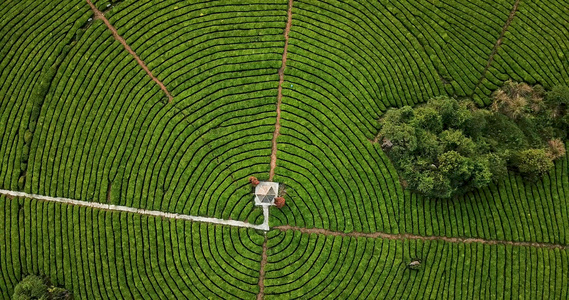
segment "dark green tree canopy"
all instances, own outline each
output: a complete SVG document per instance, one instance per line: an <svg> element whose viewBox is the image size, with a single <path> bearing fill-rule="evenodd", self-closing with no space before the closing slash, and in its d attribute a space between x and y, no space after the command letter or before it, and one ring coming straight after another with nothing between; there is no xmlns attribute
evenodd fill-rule
<svg viewBox="0 0 569 300"><path fill-rule="evenodd" d="M542 176L552 168L554 160L565 155L565 146L562 140L567 138L569 124L568 120L569 88L563 86L555 87L548 93L540 86L532 87L526 84L507 81L503 88L493 93L493 102L489 109L479 109L472 101L466 100L460 101L447 97L438 97L430 100L425 104L414 108L407 106L397 109L389 109L382 119L382 127L379 134L382 147L396 166L406 188L429 197L447 198L487 186L504 178L510 171L519 173L529 180L535 180Z"/></svg>
<svg viewBox="0 0 569 300"><path fill-rule="evenodd" d="M72 294L68 291L62 288L50 285L48 280L39 276L35 275L29 275L21 280L15 287L12 299L17 300L68 300L73 299Z"/></svg>

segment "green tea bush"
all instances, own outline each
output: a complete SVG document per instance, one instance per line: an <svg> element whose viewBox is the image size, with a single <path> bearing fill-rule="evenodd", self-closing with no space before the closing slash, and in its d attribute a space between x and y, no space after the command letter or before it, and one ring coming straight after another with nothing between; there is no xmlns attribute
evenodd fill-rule
<svg viewBox="0 0 569 300"><path fill-rule="evenodd" d="M513 1L494 1L482 0L468 1L460 0L458 1L379 1L378 6L382 6L394 16L397 20L401 21L401 25L408 34L414 37L420 45L417 49L425 52L428 57L428 63L433 65L437 76L436 80L441 82L445 92L453 96L460 97L469 96L473 94L486 66L489 57L513 6Z"/></svg>
<svg viewBox="0 0 569 300"><path fill-rule="evenodd" d="M402 188L395 168L374 138L380 127L378 120L389 107L412 106L438 95L473 96L477 104L490 103L489 95L509 78L540 84L553 91L556 84L568 84L566 23L565 1L522 2L486 74L484 70L514 2L508 0L444 1L377 1L295 0L283 89L281 128L275 181L287 183L287 207L271 213L271 225L286 224L343 231L384 232L569 244L569 186L566 147L554 141L567 127L530 117L535 111L563 113L564 105L555 110L530 100L531 106L515 112L517 127L505 116L497 117L475 107L439 101L434 108L405 109L404 118L413 119L428 131L405 126L398 139L426 156L419 164L433 176L421 178L421 189L440 186L443 194L470 172L473 191L450 199L430 200ZM248 176L267 178L275 118L277 88L283 50L287 0L207 1L92 1L101 9L114 5L105 15L174 97L172 104L99 20L86 21L93 16L86 2L10 1L0 2L0 187L56 196L160 210L260 222L261 213L252 206ZM256 298L263 237L254 231L151 218L25 200L1 198L0 207L0 299L9 299L22 274L46 274L60 285L73 289L82 299L203 298ZM266 298L520 298L566 298L566 251L537 250L527 247L489 246L432 242L405 242L302 235L275 231L269 233L269 262L266 268ZM536 145L555 161L555 167L534 184L506 170L518 152ZM420 271L409 275L403 268L407 260L420 255L424 262ZM41 102L31 101L45 77L51 84ZM447 182L428 162L441 157ZM478 152L486 153L473 162L465 158ZM564 99L544 91L542 99ZM518 149L505 155L494 153L510 147ZM47 72L53 66L58 66L54 76ZM544 145L542 136L552 137Z"/></svg>
<svg viewBox="0 0 569 300"><path fill-rule="evenodd" d="M249 299L255 298L258 292L258 278L264 237L254 230L166 219L91 209L26 199L7 199L0 196L0 252L0 299L7 299L16 292L43 293L47 292L51 295L45 300L66 299L57 297L66 294L50 285L60 286L73 291L75 299L138 299L142 298L163 299L174 298L179 299L198 298ZM52 283L47 285L41 278L24 279L25 284L16 285L22 279L20 274L28 274L32 272L46 275Z"/></svg>
<svg viewBox="0 0 569 300"><path fill-rule="evenodd" d="M66 46L72 43L75 33L89 17L89 8L84 1L76 0L60 2L39 2L31 1L1 1L0 6L0 156L0 186L14 190L23 190L26 184L29 155L24 149L29 150L33 139L31 134L35 131L44 100L49 91L57 66L59 58L64 55Z"/></svg>
<svg viewBox="0 0 569 300"><path fill-rule="evenodd" d="M88 201L107 202L135 207L236 220L247 220L258 212L250 198L251 189L246 179L253 175L262 179L268 177L272 135L276 116L277 72L281 65L284 38L282 32L286 22L287 1L241 1L229 5L221 1L182 3L178 1L165 1L158 4L145 1L123 1L115 4L105 15L155 75L175 97L172 103L163 100L164 95L101 21L92 21L62 60L41 109L30 147L25 186L26 191L38 194L55 195Z"/></svg>
<svg viewBox="0 0 569 300"><path fill-rule="evenodd" d="M495 90L501 87L505 81L511 78L515 81L527 83L531 85L540 84L549 90L558 85L569 85L569 69L567 63L567 55L566 50L569 46L568 34L566 21L569 17L569 10L560 8L569 5L568 0L553 1L549 0L540 2L530 1L520 1L517 11L503 38L502 42L486 75L481 84L475 92L483 100Z"/></svg>
<svg viewBox="0 0 569 300"><path fill-rule="evenodd" d="M430 201L419 195L402 189L397 171L381 148L381 143L370 143L380 129L379 119L389 107L412 106L439 95L475 95L472 107L493 102L490 94L511 77L501 67L513 64L512 59L504 60L507 55L517 56L517 61L532 60L536 62L529 71L537 78L548 78L542 84L549 90L556 84L569 80L561 55L564 44L553 40L563 40L562 23L567 12L555 9L557 1L545 1L541 12L539 4L520 1L520 6L480 86L476 87L514 3L510 1L363 1L351 2L327 0L323 1L295 0L284 80L280 135L278 139L278 158L275 180L288 183L290 199L283 210L271 211L271 225L289 224L304 227L326 228L338 231L365 231L411 232L423 235L463 236L499 239L566 243L569 218L558 211L566 211L568 195L566 157L555 162L555 169L537 182L524 181L516 172L507 172L509 160L501 154L492 154L492 149L508 145L550 147L543 144L541 134L530 139L526 129L530 126L504 127L498 136L492 124L503 124L502 119L489 119L487 110L476 110L472 117L461 121L463 135L472 137L478 134L496 135L497 142L477 144L488 153L480 159L488 160L490 172L503 180L449 200ZM418 133L419 142L408 140L436 159L440 143L429 134ZM513 49L513 39L536 46ZM540 68L549 61L555 62L555 66ZM508 139L508 131L514 135L525 138ZM547 14L558 15L557 20L549 20ZM548 50L534 52L544 44ZM487 173L479 172L482 183ZM425 125L437 120L424 119ZM532 31L542 33L537 39ZM536 13L527 15L529 7Z"/></svg>
<svg viewBox="0 0 569 300"><path fill-rule="evenodd" d="M395 240L300 234L292 231L281 232L275 231L269 234L267 264L265 268L265 299L301 298L320 299L359 299L363 298L404 299L434 298L439 299L491 299L559 298L566 298L565 272L569 271L567 251L504 245L487 245L475 243L450 243L441 241ZM421 260L421 270L409 270L406 264L417 258Z"/></svg>

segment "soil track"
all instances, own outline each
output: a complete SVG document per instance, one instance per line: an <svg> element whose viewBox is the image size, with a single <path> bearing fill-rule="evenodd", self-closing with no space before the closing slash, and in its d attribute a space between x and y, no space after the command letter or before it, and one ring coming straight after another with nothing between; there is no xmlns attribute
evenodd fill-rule
<svg viewBox="0 0 569 300"><path fill-rule="evenodd" d="M287 51L289 38L289 34L292 24L292 14L293 0L289 0L287 13L288 17L284 33L285 41L284 49L282 59L282 65L278 72L279 76L279 80L277 100L277 114L275 126L275 130L273 135L272 144L272 148L270 164L270 168L269 181L273 180L275 172L277 157L277 139L279 135L280 129L281 106L282 100L282 86L284 82L284 71L286 67L287 55Z"/></svg>
<svg viewBox="0 0 569 300"><path fill-rule="evenodd" d="M118 33L117 31L107 19L101 11L96 8L90 0L85 0L89 5L94 13L94 19L98 19L102 20L112 33L115 39L120 42L123 46L135 59L138 63L151 78L157 83L167 96L170 104L173 99L172 95L170 94L165 85L154 76L145 64L126 42Z"/></svg>
<svg viewBox="0 0 569 300"><path fill-rule="evenodd" d="M446 237L447 236L423 236L405 233L403 234L393 234L381 232L368 233L354 232L346 233L333 231L325 229L313 228L305 228L286 225L273 227L271 228L283 231L292 230L299 231L306 234L316 234L347 237L355 237L378 238L394 240L405 240L442 241L452 243L477 243L491 245L507 245L523 247L528 247L554 249L558 249L565 250L569 249L569 245L553 244L548 243L528 242L505 241L501 240L491 240L476 238Z"/></svg>
<svg viewBox="0 0 569 300"><path fill-rule="evenodd" d="M486 74L490 66L494 59L494 57L498 50L501 45L503 38L515 15L518 9L519 4L520 0L516 0L506 22L503 27L499 37L493 48L489 58L487 64L484 69L480 78L473 91L474 92L475 92L477 88L478 88L485 77Z"/></svg>
<svg viewBox="0 0 569 300"><path fill-rule="evenodd" d="M265 232L265 237L264 239L262 257L260 266L259 281L258 283L259 287L259 293L257 296L257 300L262 300L264 297L264 284L265 272L264 270L267 263L267 237Z"/></svg>

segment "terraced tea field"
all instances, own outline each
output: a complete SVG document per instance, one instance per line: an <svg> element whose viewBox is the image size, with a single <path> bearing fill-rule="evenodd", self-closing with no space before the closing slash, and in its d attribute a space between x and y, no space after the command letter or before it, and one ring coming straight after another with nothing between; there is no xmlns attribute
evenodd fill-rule
<svg viewBox="0 0 569 300"><path fill-rule="evenodd" d="M77 299L285 299L428 298L453 299L564 299L569 297L569 159L563 157L543 180L530 184L517 176L453 200L424 199L403 189L394 167L375 138L380 128L379 119L388 108L418 104L438 95L473 98L480 105L491 103L488 96L508 79L543 85L569 84L569 1L478 0L474 1L337 1L333 0L151 1L71 0L67 1L7 0L0 2L0 289L1 299L11 299L15 285L30 273L49 277L53 284L71 290ZM286 207L263 210L254 204L249 176L286 185ZM419 271L405 268L414 259L422 260Z"/></svg>

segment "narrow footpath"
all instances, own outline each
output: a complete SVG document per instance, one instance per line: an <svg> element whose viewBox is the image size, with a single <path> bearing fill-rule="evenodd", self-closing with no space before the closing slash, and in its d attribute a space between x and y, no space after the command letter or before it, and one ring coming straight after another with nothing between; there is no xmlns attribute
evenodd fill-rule
<svg viewBox="0 0 569 300"><path fill-rule="evenodd" d="M380 232L367 233L355 232L346 233L333 231L325 229L313 228L305 228L286 225L273 227L272 229L277 229L283 231L291 230L300 232L306 234L315 234L346 237L354 237L377 238L393 240L410 240L433 241L442 241L450 243L466 243L464 244L476 243L490 245L508 245L522 247L542 248L551 249L559 249L564 250L569 249L569 245L533 242L522 242L498 240L490 240L478 238L447 237L445 236L423 236L405 233L401 234L395 234Z"/></svg>
<svg viewBox="0 0 569 300"><path fill-rule="evenodd" d="M494 59L495 55L499 49L502 43L503 38L511 23L514 18L518 8L520 0L516 0L510 13L503 27L499 37L494 46L491 53L486 65L481 75L481 76L474 89L473 92L479 87L485 77L488 70L490 66Z"/></svg>
<svg viewBox="0 0 569 300"><path fill-rule="evenodd" d="M287 14L288 17L284 32L285 43L282 58L282 63L281 67L278 71L279 77L279 81L277 95L277 113L274 132L272 140L272 147L270 163L269 181L273 181L277 160L277 139L280 133L281 103L282 105L282 88L284 81L284 72L286 68L287 54L289 39L289 35L292 24L292 16L293 0L289 0ZM257 300L261 300L264 299L264 290L265 266L267 262L267 237L265 233L265 239L263 245L262 259L261 260L259 275L259 292L257 296ZM269 219L268 207L263 207L268 209L265 214L265 221Z"/></svg>
<svg viewBox="0 0 569 300"><path fill-rule="evenodd" d="M227 220L215 218L172 213L130 207L126 206L106 204L95 202L84 201L66 198L46 196L21 192L0 189L0 195L3 195L9 198L19 197L24 198L34 199L42 201L59 203L63 204L80 206L119 212L125 212L171 219L208 223L213 224L255 229L260 230L267 231L269 230L268 219L268 208L264 206L264 219L263 224L257 225L241 221L231 220Z"/></svg>
<svg viewBox="0 0 569 300"><path fill-rule="evenodd" d="M284 82L284 72L286 68L287 54L288 45L289 41L289 35L292 24L292 14L293 0L289 0L287 13L288 17L284 32L285 43L284 48L282 59L282 66L278 71L279 77L279 81L277 97L277 113L275 126L275 130L273 135L272 144L272 148L270 164L270 168L269 181L273 180L275 173L276 164L277 158L277 139L280 133L281 104L282 102L282 86Z"/></svg>
<svg viewBox="0 0 569 300"><path fill-rule="evenodd" d="M259 292L257 296L257 300L262 300L264 297L264 290L265 266L267 263L267 237L265 232L264 242L262 248L262 254L260 266L259 279L258 283L259 287Z"/></svg>
<svg viewBox="0 0 569 300"><path fill-rule="evenodd" d="M169 103L172 103L173 97L167 89L165 85L153 75L149 69L136 53L132 49L126 42L123 37L120 36L117 31L112 25L106 18L103 13L99 10L97 8L90 0L85 0L89 5L94 13L94 19L98 19L102 20L111 32L115 39L120 42L127 51L134 57L137 62L144 70L153 81L156 82L166 95L167 95Z"/></svg>

